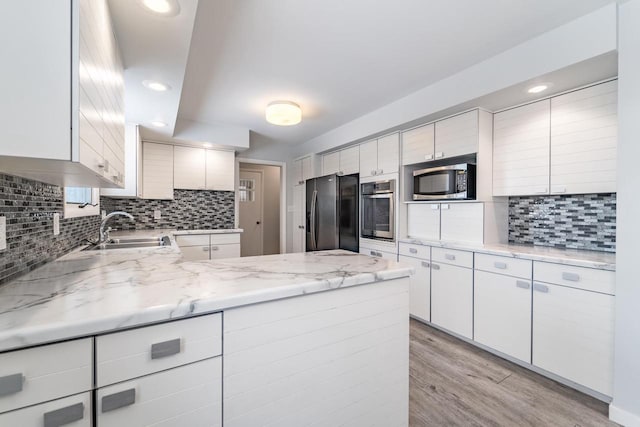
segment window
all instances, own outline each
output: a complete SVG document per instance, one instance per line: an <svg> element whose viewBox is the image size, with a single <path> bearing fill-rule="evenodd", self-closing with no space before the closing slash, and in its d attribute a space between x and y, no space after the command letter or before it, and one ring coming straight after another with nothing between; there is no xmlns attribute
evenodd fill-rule
<svg viewBox="0 0 640 427"><path fill-rule="evenodd" d="M99 188L73 187L64 187L64 217L69 218L96 215L100 215L99 200Z"/></svg>
<svg viewBox="0 0 640 427"><path fill-rule="evenodd" d="M251 202L255 201L255 179L240 179L239 184L239 202Z"/></svg>
<svg viewBox="0 0 640 427"><path fill-rule="evenodd" d="M65 203L73 204L86 205L94 204L92 197L92 188L72 187L65 187Z"/></svg>

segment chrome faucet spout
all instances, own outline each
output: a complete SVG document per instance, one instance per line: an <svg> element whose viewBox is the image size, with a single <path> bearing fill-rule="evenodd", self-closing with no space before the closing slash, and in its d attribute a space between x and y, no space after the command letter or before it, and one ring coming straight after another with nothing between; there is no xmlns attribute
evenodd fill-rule
<svg viewBox="0 0 640 427"><path fill-rule="evenodd" d="M110 228L105 230L105 227L108 220L115 216L124 216L128 218L133 221L136 219L130 214L126 212L122 211L114 211L105 216L105 217L101 222L99 232L99 243L101 244L106 243L109 239L109 234Z"/></svg>

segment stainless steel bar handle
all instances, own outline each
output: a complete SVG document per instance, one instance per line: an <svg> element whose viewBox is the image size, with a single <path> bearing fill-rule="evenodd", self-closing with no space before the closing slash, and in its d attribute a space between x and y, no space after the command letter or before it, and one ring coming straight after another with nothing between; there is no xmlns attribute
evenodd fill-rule
<svg viewBox="0 0 640 427"><path fill-rule="evenodd" d="M456 259L455 255L451 254L445 254L445 258L448 260L454 260Z"/></svg>
<svg viewBox="0 0 640 427"><path fill-rule="evenodd" d="M507 269L507 264L503 262L494 262L494 267L498 269Z"/></svg>
<svg viewBox="0 0 640 427"><path fill-rule="evenodd" d="M131 388L123 391L108 395L102 397L102 405L101 412L103 413L129 406L135 403L136 397L136 392L135 388Z"/></svg>
<svg viewBox="0 0 640 427"><path fill-rule="evenodd" d="M418 250L415 248L411 248L409 249L410 253L415 254L417 254Z"/></svg>
<svg viewBox="0 0 640 427"><path fill-rule="evenodd" d="M421 264L422 266L426 268L430 268L430 263L425 261L424 260Z"/></svg>
<svg viewBox="0 0 640 427"><path fill-rule="evenodd" d="M316 227L316 214L317 194L317 190L314 190L312 195L311 208L311 236L312 250L316 250L317 248L316 231L315 233Z"/></svg>
<svg viewBox="0 0 640 427"><path fill-rule="evenodd" d="M580 276L579 275L575 273L563 272L562 275L562 279L564 280L577 282L580 280Z"/></svg>
<svg viewBox="0 0 640 427"><path fill-rule="evenodd" d="M0 397L6 396L20 392L23 389L24 377L22 373L18 373L16 374L12 374L0 377Z"/></svg>
<svg viewBox="0 0 640 427"><path fill-rule="evenodd" d="M174 355L180 353L181 349L181 339L179 338L174 339L158 343L152 344L151 349L151 359L158 359Z"/></svg>
<svg viewBox="0 0 640 427"><path fill-rule="evenodd" d="M57 427L81 420L84 418L84 403L81 402L76 404L52 411L44 413L44 427Z"/></svg>
<svg viewBox="0 0 640 427"><path fill-rule="evenodd" d="M211 250L214 251L218 251L220 248L217 246L211 246Z"/></svg>
<svg viewBox="0 0 640 427"><path fill-rule="evenodd" d="M549 288L548 286L537 283L534 283L533 288L535 291L543 293L547 293L549 292Z"/></svg>
<svg viewBox="0 0 640 427"><path fill-rule="evenodd" d="M519 288L526 289L530 289L530 283L526 281L518 280L516 282L516 286Z"/></svg>
<svg viewBox="0 0 640 427"><path fill-rule="evenodd" d="M439 270L440 268L441 267L437 264L433 264L432 262L431 267L434 270Z"/></svg>

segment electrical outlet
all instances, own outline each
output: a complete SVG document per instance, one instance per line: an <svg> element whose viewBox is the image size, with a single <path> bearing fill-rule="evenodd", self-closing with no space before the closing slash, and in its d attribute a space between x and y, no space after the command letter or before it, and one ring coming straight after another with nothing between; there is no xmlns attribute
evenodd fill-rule
<svg viewBox="0 0 640 427"><path fill-rule="evenodd" d="M56 236L60 234L60 214L58 213L54 213L53 216L53 232L54 236Z"/></svg>
<svg viewBox="0 0 640 427"><path fill-rule="evenodd" d="M0 218L0 251L6 250L7 246L6 239L6 217L2 216Z"/></svg>
<svg viewBox="0 0 640 427"><path fill-rule="evenodd" d="M161 219L161 210L154 210L154 219L157 220Z"/></svg>
<svg viewBox="0 0 640 427"><path fill-rule="evenodd" d="M106 215L106 210L101 210L101 219L105 219L105 218L107 214Z"/></svg>

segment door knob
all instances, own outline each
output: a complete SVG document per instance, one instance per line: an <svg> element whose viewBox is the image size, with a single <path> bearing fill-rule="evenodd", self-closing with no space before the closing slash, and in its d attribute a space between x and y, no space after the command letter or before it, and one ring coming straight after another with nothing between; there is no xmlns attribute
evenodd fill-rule
<svg viewBox="0 0 640 427"><path fill-rule="evenodd" d="M259 221L257 221L256 224L259 225L262 223Z"/></svg>

